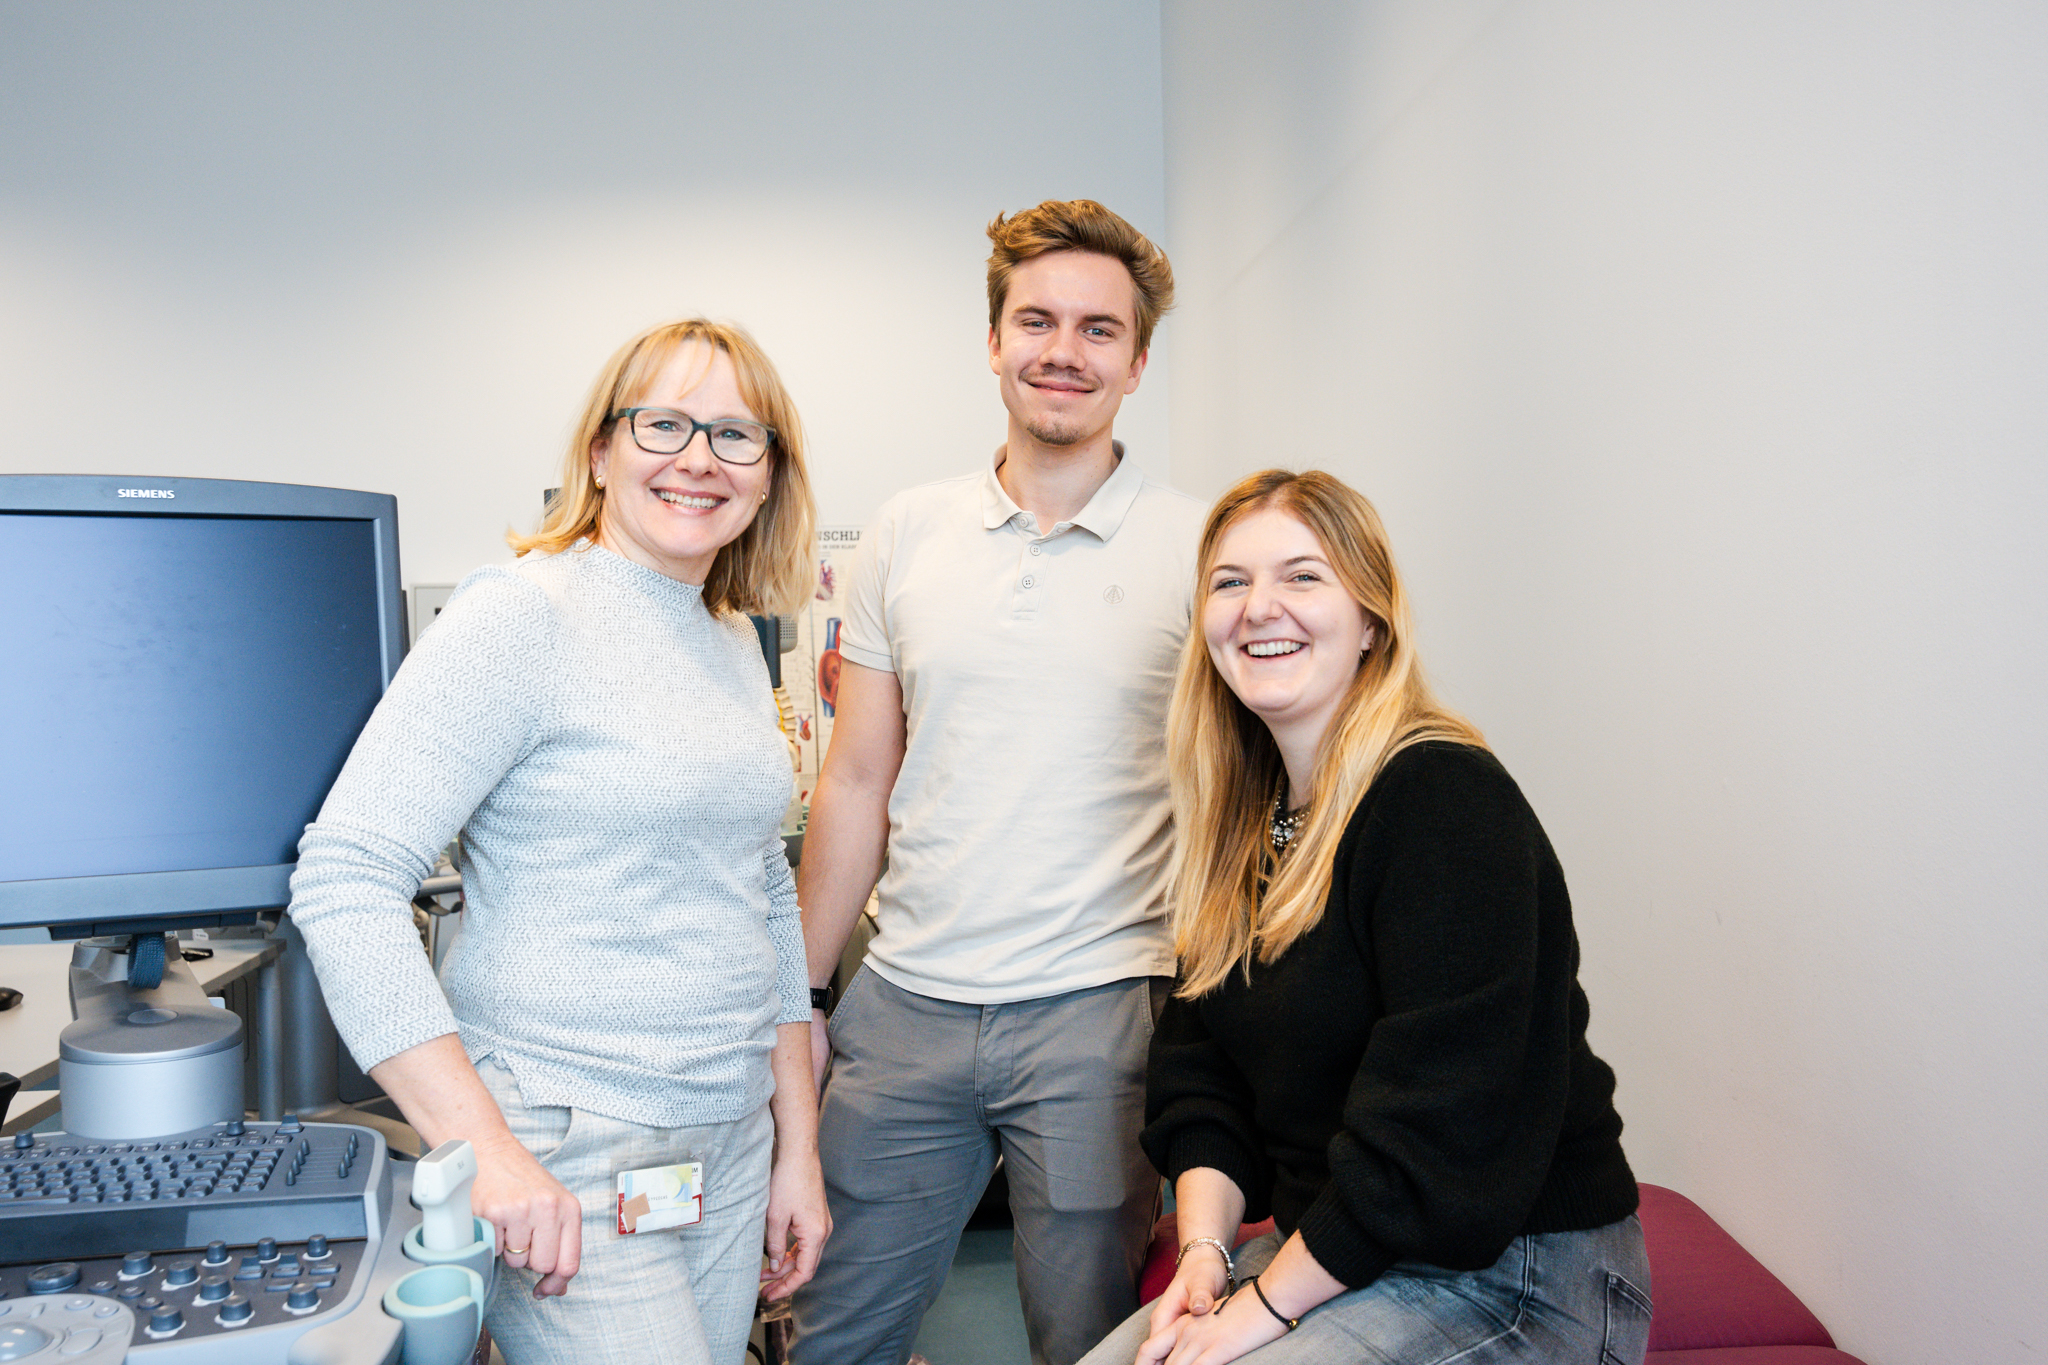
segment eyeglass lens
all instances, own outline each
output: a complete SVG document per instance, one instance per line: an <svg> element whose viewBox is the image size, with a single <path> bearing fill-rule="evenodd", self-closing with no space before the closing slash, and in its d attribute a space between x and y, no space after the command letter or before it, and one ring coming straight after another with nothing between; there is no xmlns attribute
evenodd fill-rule
<svg viewBox="0 0 2048 1365"><path fill-rule="evenodd" d="M770 442L770 430L763 424L740 419L722 419L701 423L681 413L664 409L648 408L633 411L632 428L636 443L649 453L672 454L679 453L700 429L706 432L713 452L719 459L738 464L755 464L766 452Z"/></svg>

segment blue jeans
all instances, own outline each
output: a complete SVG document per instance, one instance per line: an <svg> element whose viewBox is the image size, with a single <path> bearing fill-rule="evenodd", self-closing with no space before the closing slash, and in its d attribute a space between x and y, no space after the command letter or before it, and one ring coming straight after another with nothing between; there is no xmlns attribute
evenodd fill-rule
<svg viewBox="0 0 2048 1365"><path fill-rule="evenodd" d="M1640 1223L1634 1216L1599 1229L1518 1236L1493 1266L1478 1272L1456 1272L1415 1262L1399 1263L1370 1285L1340 1294L1302 1316L1298 1330L1240 1358L1258 1365L1500 1365L1642 1365L1650 1322L1649 1273ZM1150 1304L1101 1341L1080 1365L1130 1365L1149 1332ZM1283 1242L1276 1231L1245 1244L1236 1255L1239 1279L1265 1269Z"/></svg>
<svg viewBox="0 0 2048 1365"><path fill-rule="evenodd" d="M668 1129L633 1124L577 1109L525 1106L511 1072L489 1057L477 1069L515 1135L582 1204L582 1267L563 1296L536 1301L531 1292L537 1275L502 1269L486 1322L509 1365L744 1365L762 1264L773 1124L768 1105L735 1122ZM683 1229L631 1235L618 1234L614 1178L616 1170L701 1159L706 1165L703 1219Z"/></svg>

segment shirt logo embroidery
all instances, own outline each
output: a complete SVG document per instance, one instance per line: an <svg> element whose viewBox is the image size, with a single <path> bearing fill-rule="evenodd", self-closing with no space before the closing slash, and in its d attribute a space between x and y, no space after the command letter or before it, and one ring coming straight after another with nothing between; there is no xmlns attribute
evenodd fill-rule
<svg viewBox="0 0 2048 1365"><path fill-rule="evenodd" d="M1112 584L1104 590L1102 596L1104 601L1109 604L1114 605L1121 603L1125 597L1124 591L1120 586Z"/></svg>

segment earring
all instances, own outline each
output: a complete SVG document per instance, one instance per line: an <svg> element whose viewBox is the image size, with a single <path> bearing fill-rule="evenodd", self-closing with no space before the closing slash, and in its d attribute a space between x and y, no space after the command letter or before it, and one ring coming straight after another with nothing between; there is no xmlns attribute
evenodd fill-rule
<svg viewBox="0 0 2048 1365"><path fill-rule="evenodd" d="M768 492L764 490L761 495L759 500L763 505L768 500Z"/></svg>
<svg viewBox="0 0 2048 1365"><path fill-rule="evenodd" d="M604 486L604 479L600 474L599 476L594 476L596 487L601 490Z"/></svg>

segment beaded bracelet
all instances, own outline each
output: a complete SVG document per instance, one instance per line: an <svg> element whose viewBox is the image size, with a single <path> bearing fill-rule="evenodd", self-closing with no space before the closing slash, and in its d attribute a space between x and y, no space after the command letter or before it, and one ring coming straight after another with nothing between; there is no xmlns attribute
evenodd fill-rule
<svg viewBox="0 0 2048 1365"><path fill-rule="evenodd" d="M1229 1249L1218 1239L1211 1237L1196 1237L1183 1244L1176 1259L1176 1270L1178 1270L1188 1251L1196 1246L1207 1245L1215 1248L1223 1258L1226 1271L1227 1293L1234 1293L1238 1285L1234 1270L1234 1262Z"/></svg>

